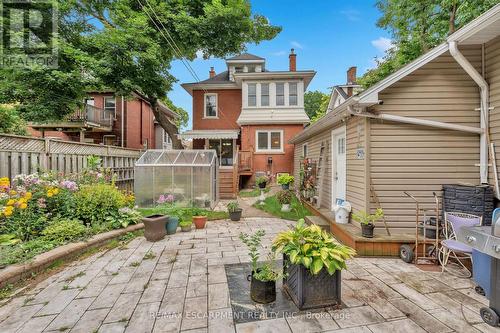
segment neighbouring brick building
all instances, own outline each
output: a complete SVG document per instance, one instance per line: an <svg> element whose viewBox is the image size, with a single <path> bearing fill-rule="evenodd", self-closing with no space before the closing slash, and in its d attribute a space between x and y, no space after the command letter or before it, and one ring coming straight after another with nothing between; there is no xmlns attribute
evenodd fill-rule
<svg viewBox="0 0 500 333"><path fill-rule="evenodd" d="M251 54L245 53L225 60L227 69L217 75L213 67L209 70L209 78L201 82L181 84L193 98L193 129L180 135L181 139L192 139L194 149L216 149L220 164L220 194L222 198L234 197L239 186L243 186L251 181L259 174L266 174L273 177L280 173L292 173L294 148L288 141L302 130L309 120L304 108L304 93L315 74L313 70L296 70L296 55L292 49L289 59L289 69L285 71L271 71L266 68L265 59Z"/></svg>
<svg viewBox="0 0 500 333"><path fill-rule="evenodd" d="M65 140L108 145L112 145L138 149L171 149L171 139L155 119L149 103L141 94L135 93L130 97L115 96L111 90L105 92L89 92L80 110L60 121L48 123L30 123L30 131L33 136L57 138ZM176 114L160 102L160 108L172 118L176 118Z"/></svg>

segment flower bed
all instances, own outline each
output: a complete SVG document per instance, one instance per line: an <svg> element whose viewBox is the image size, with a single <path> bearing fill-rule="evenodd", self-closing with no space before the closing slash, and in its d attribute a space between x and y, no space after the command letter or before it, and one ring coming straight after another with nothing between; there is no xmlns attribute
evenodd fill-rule
<svg viewBox="0 0 500 333"><path fill-rule="evenodd" d="M114 229L123 228L138 222L141 216L133 207L134 203L134 196L120 191L114 184L112 174L106 170L94 168L86 170L80 174L66 177L52 173L46 173L16 176L11 184L7 178L0 178L0 267L11 264L24 262L39 254L43 253L63 244L88 238L93 235Z"/></svg>

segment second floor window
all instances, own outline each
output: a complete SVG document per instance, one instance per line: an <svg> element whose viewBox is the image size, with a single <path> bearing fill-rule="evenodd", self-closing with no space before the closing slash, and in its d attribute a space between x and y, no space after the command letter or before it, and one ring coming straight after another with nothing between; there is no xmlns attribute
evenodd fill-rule
<svg viewBox="0 0 500 333"><path fill-rule="evenodd" d="M254 83L249 83L248 86L248 106L256 106L257 95L256 94L256 84Z"/></svg>
<svg viewBox="0 0 500 333"><path fill-rule="evenodd" d="M107 119L109 114L112 118L115 118L116 105L116 101L114 96L107 96L105 97L104 98L104 105L105 115Z"/></svg>
<svg viewBox="0 0 500 333"><path fill-rule="evenodd" d="M209 118L213 118L217 117L217 94L205 94L205 96L204 117Z"/></svg>
<svg viewBox="0 0 500 333"><path fill-rule="evenodd" d="M276 83L276 104L277 106L281 106L285 105L285 100L284 87L284 83Z"/></svg>
<svg viewBox="0 0 500 333"><path fill-rule="evenodd" d="M297 83L289 83L289 105L297 105Z"/></svg>
<svg viewBox="0 0 500 333"><path fill-rule="evenodd" d="M261 86L261 106L269 106L269 84L267 83L262 83Z"/></svg>

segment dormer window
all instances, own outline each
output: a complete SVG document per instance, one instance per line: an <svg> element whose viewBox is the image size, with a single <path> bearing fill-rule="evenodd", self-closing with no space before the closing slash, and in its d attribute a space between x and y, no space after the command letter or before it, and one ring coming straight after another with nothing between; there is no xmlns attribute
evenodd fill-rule
<svg viewBox="0 0 500 333"><path fill-rule="evenodd" d="M207 118L216 118L218 117L217 108L217 94L213 93L209 93L205 94L205 99L204 110L205 112L204 117Z"/></svg>
<svg viewBox="0 0 500 333"><path fill-rule="evenodd" d="M256 90L256 84L254 83L249 83L248 86L248 106L256 106L257 99Z"/></svg>
<svg viewBox="0 0 500 333"><path fill-rule="evenodd" d="M243 66L236 66L235 68L235 72L238 73L242 73L244 70Z"/></svg>
<svg viewBox="0 0 500 333"><path fill-rule="evenodd" d="M297 83L289 83L289 105L293 105L293 106L297 105Z"/></svg>

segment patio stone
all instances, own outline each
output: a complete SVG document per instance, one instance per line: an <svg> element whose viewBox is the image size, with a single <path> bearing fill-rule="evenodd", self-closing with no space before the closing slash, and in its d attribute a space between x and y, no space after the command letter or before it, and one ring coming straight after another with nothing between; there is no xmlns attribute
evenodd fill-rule
<svg viewBox="0 0 500 333"><path fill-rule="evenodd" d="M81 291L74 289L68 290L62 290L37 313L37 316L40 316L52 314L57 314L61 312L77 295Z"/></svg>
<svg viewBox="0 0 500 333"><path fill-rule="evenodd" d="M433 301L428 297L418 292L412 288L406 285L401 283L402 284L397 284L390 286L402 295L409 299L419 306L425 310L440 309L440 306Z"/></svg>
<svg viewBox="0 0 500 333"><path fill-rule="evenodd" d="M71 333L84 333L93 332L97 330L101 325L108 313L110 309L105 308L103 309L92 310L85 312L85 313L71 330Z"/></svg>
<svg viewBox="0 0 500 333"><path fill-rule="evenodd" d="M23 325L21 329L16 332L23 333L40 333L44 331L45 329L57 315L47 315L49 316L35 317L31 319Z"/></svg>
<svg viewBox="0 0 500 333"><path fill-rule="evenodd" d="M124 320L128 321L132 315L135 308L141 297L141 293L132 293L128 294L121 294L107 315L104 321L106 323L119 321Z"/></svg>
<svg viewBox="0 0 500 333"><path fill-rule="evenodd" d="M76 299L71 302L50 324L47 328L47 330L58 330L65 327L70 328L74 326L83 315L90 305L94 300L94 298L85 298L81 299Z"/></svg>
<svg viewBox="0 0 500 333"><path fill-rule="evenodd" d="M458 316L455 314L442 310L440 311L435 311L432 315L445 324L457 332L464 333L479 333L480 331L464 320L462 316Z"/></svg>
<svg viewBox="0 0 500 333"><path fill-rule="evenodd" d="M236 327L236 332L239 333L257 333L255 332L264 333L287 333L292 332L287 324L286 320L283 317L278 319L272 319L260 321L255 321L247 323L237 324Z"/></svg>
<svg viewBox="0 0 500 333"><path fill-rule="evenodd" d="M407 299L397 299L395 300L391 300L391 303L421 327L425 330L430 333L443 333L453 331L430 314L426 312L416 305Z"/></svg>
<svg viewBox="0 0 500 333"><path fill-rule="evenodd" d="M157 280L155 281L150 281L145 287L144 291L140 300L139 303L144 303L159 302L162 300L164 292L167 286L166 281L162 280Z"/></svg>
<svg viewBox="0 0 500 333"><path fill-rule="evenodd" d="M160 302L156 302L154 303L146 303L137 305L127 326L125 332L136 333L148 333L152 331L155 321L155 312L156 314L160 305Z"/></svg>
<svg viewBox="0 0 500 333"><path fill-rule="evenodd" d="M383 322L384 318L377 313L374 309L369 306L362 306L360 307L350 308L332 311L330 311L331 314L336 323L342 328L353 327Z"/></svg>
<svg viewBox="0 0 500 333"><path fill-rule="evenodd" d="M409 332L416 333L426 333L426 331L424 330L411 320L409 319L402 319L404 320L399 320L382 323L373 325L369 325L368 328L374 333L384 333L388 332L395 333L405 333Z"/></svg>
<svg viewBox="0 0 500 333"><path fill-rule="evenodd" d="M289 316L285 317L288 324L291 329L293 333L316 332L322 332L340 328L333 319L330 313L326 312L314 312L306 314Z"/></svg>
<svg viewBox="0 0 500 333"><path fill-rule="evenodd" d="M181 330L188 330L198 328L204 328L208 326L208 322L207 318L208 316L207 301L207 297L196 297L194 298L188 298L185 300L183 316L182 321Z"/></svg>
<svg viewBox="0 0 500 333"><path fill-rule="evenodd" d="M212 310L230 307L229 296L229 289L227 283L223 283L219 284L212 284L208 286L208 310Z"/></svg>
<svg viewBox="0 0 500 333"><path fill-rule="evenodd" d="M15 311L12 315L3 321L0 325L0 332L14 332L22 326L36 313L44 306L41 304L36 305L24 306L19 308L19 310Z"/></svg>
<svg viewBox="0 0 500 333"><path fill-rule="evenodd" d="M115 302L118 298L123 290L127 284L116 284L114 285L108 285L101 293L90 307L90 309L109 308L113 306Z"/></svg>
<svg viewBox="0 0 500 333"><path fill-rule="evenodd" d="M99 330L98 333L122 333L124 332L126 327L126 323L122 322L116 322L118 323L114 323L106 324L102 325Z"/></svg>
<svg viewBox="0 0 500 333"><path fill-rule="evenodd" d="M208 333L235 333L235 326L233 320L233 314L231 308L226 308L224 309L220 309L209 312L208 325Z"/></svg>

